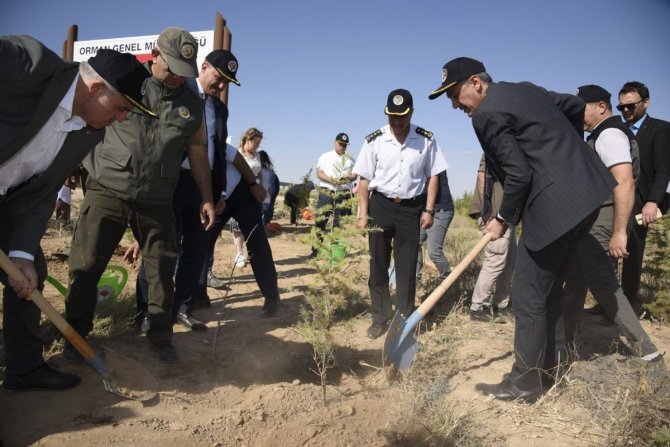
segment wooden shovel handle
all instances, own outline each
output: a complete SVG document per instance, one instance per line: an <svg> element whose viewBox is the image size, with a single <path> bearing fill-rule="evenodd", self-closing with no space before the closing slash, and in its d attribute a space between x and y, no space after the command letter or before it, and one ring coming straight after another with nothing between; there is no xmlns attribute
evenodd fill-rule
<svg viewBox="0 0 670 447"><path fill-rule="evenodd" d="M461 261L433 292L429 296L420 306L416 311L423 316L425 316L453 284L465 270L473 261L491 239L493 235L491 233L487 233L481 238L475 246Z"/></svg>
<svg viewBox="0 0 670 447"><path fill-rule="evenodd" d="M65 319L61 315L44 297L38 289L35 289L29 296L32 301L46 316L87 361L92 360L95 356L95 351ZM0 251L0 266L10 278L17 280L28 281L23 274L13 263L1 249Z"/></svg>

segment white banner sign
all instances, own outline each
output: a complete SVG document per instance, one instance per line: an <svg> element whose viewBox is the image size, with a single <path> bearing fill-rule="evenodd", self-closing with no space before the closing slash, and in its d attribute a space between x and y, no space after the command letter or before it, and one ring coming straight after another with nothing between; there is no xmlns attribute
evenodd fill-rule
<svg viewBox="0 0 670 447"><path fill-rule="evenodd" d="M133 54L143 63L151 58L151 50L155 47L158 35L153 35L149 36L139 36L96 40L80 41L74 43L73 61L84 61L95 55L100 48L114 49L120 52L125 52ZM206 31L190 32L198 42L198 54L197 58L199 68L205 58L214 48L214 30Z"/></svg>

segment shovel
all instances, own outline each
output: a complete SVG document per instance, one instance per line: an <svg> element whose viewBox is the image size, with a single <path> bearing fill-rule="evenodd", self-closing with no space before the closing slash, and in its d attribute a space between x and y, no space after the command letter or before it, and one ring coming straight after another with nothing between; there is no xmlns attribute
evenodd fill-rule
<svg viewBox="0 0 670 447"><path fill-rule="evenodd" d="M156 396L158 388L158 383L148 370L139 363L108 348L103 348L100 353L96 353L93 349L49 303L36 288L29 296L32 301L47 317L84 358L89 365L102 377L105 390L112 393L131 400L146 401ZM11 261L1 249L0 252L0 267L13 279L26 281L24 275Z"/></svg>
<svg viewBox="0 0 670 447"><path fill-rule="evenodd" d="M406 322L401 314L397 311L391 322L387 332L382 353L382 359L384 366L389 365L397 371L404 372L411 367L418 348L418 344L412 333L414 329L470 264L492 238L492 234L487 232L476 245L443 281L429 296L409 317Z"/></svg>

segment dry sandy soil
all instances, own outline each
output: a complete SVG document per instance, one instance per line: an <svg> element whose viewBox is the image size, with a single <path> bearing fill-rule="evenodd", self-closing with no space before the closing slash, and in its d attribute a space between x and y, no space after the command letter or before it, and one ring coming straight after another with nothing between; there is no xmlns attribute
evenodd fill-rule
<svg viewBox="0 0 670 447"><path fill-rule="evenodd" d="M81 386L66 392L0 392L0 437L7 446L56 446L318 446L463 445L457 440L450 444L423 423L422 409L413 410L419 401L427 409L436 402L452 411L448 417L457 431L470 427L473 432L468 435L480 439L469 445L547 446L576 445L606 445L614 427L604 422L622 402L598 401L598 390L602 390L605 370L638 383L641 373L616 348L617 330L598 317L587 317L587 326L594 330L578 365L565 392L555 391L537 405L494 402L474 391L476 382L497 382L512 364L513 320L500 325L472 323L459 307L445 320L445 306L421 326L421 351L407 380L390 385L381 364L383 337L373 341L366 338L367 314L341 323L331 329L337 344L337 366L328 373L327 404L323 403L309 344L294 328L314 271L307 263L308 247L297 240L310 227L287 228L271 240L283 301L277 318L259 319L262 300L249 266L235 272L229 293L210 289L213 308L196 310L195 315L209 324L208 332L189 332L175 325L174 342L183 360L175 365L164 365L149 351L146 340L133 329L118 337L90 340L94 346L107 346L143 363L159 382L159 396L145 403L123 399L104 391L100 377L88 367L65 364L55 348L48 363L82 376ZM69 232L52 229L43 240L51 276L66 283ZM215 270L221 277L228 272L234 249L226 231L219 243ZM663 351L670 351L670 328L645 322L645 327ZM55 307L63 309L63 299L49 284L44 293ZM128 266L132 278L124 292L126 299L133 299L136 268ZM361 290L365 292L366 261L360 260ZM44 331L48 340L56 331L45 322ZM595 395L588 405L576 398L583 395ZM111 262L122 264L120 250Z"/></svg>

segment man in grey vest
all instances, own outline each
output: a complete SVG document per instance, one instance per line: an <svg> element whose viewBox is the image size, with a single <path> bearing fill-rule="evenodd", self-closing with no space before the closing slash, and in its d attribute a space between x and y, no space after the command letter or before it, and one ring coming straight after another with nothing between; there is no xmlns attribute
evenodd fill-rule
<svg viewBox="0 0 670 447"><path fill-rule="evenodd" d="M609 92L597 85L586 85L578 88L578 96L585 101L584 130L590 133L586 141L599 156L619 184L613 189L613 196L605 201L600 208L598 217L588 233L583 235L579 240L577 254L565 279L565 310L566 338L569 343L574 343L576 325L582 310L588 288L609 319L618 325L633 348L633 353L645 361L658 362L662 357L639 322L617 279L618 258L628 257L627 244L631 212L634 203L635 181L639 173L639 153L635 137L619 116L613 116Z"/></svg>

